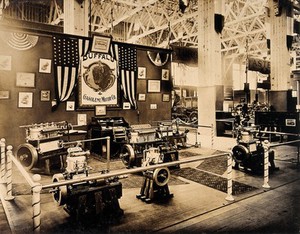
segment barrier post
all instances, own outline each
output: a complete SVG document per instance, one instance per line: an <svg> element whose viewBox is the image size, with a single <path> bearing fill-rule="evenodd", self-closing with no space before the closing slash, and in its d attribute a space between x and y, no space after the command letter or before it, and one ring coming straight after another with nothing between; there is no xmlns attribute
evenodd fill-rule
<svg viewBox="0 0 300 234"><path fill-rule="evenodd" d="M1 183L5 183L6 181L5 177L6 173L6 164L5 149L5 140L3 137L0 141L1 155L1 168L0 166L1 174Z"/></svg>
<svg viewBox="0 0 300 234"><path fill-rule="evenodd" d="M14 198L12 195L12 161L11 157L13 157L12 152L13 147L10 145L8 146L7 147L7 153L6 151L7 159L6 171L7 187L5 200L8 201L13 200Z"/></svg>
<svg viewBox="0 0 300 234"><path fill-rule="evenodd" d="M195 143L195 147L197 148L201 147L201 143L200 143L198 138L200 135L200 126L197 126L195 138L196 138Z"/></svg>
<svg viewBox="0 0 300 234"><path fill-rule="evenodd" d="M106 140L107 145L106 149L107 157L107 172L111 171L110 170L110 138L108 135L106 138L107 142Z"/></svg>
<svg viewBox="0 0 300 234"><path fill-rule="evenodd" d="M215 125L211 124L211 145L212 149L214 145L214 126Z"/></svg>
<svg viewBox="0 0 300 234"><path fill-rule="evenodd" d="M234 201L234 199L232 195L232 187L233 189L232 182L232 153L228 153L227 156L227 197L225 199L228 201Z"/></svg>
<svg viewBox="0 0 300 234"><path fill-rule="evenodd" d="M266 140L263 142L264 154L264 182L262 186L264 188L269 189L270 187L269 183L268 185L269 179L269 142L270 141Z"/></svg>
<svg viewBox="0 0 300 234"><path fill-rule="evenodd" d="M41 176L37 174L33 175L32 177L34 184L32 188L32 199L33 217L33 232L36 233L40 233L41 219L41 215L40 198L40 194L42 189L42 185L37 181L40 181L41 180Z"/></svg>

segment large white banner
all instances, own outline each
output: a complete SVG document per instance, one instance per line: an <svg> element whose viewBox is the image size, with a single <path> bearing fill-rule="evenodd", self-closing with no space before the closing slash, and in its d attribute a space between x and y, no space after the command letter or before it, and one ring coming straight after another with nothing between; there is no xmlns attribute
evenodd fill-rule
<svg viewBox="0 0 300 234"><path fill-rule="evenodd" d="M81 62L79 82L79 107L93 107L97 105L104 105L113 107L117 107L119 103L118 93L119 89L118 79L117 74L117 61L108 54L92 53L92 52L83 58Z"/></svg>

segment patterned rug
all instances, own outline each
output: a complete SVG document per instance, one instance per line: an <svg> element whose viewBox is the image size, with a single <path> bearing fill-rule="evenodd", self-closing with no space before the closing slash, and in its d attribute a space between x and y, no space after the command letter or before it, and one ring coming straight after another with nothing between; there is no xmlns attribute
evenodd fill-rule
<svg viewBox="0 0 300 234"><path fill-rule="evenodd" d="M227 193L227 178L225 178L205 172L192 168L184 168L172 171L172 174L175 175L180 176L187 179L198 183L218 190L222 192ZM233 195L237 195L255 190L257 188L235 181L233 181L233 189L232 193Z"/></svg>
<svg viewBox="0 0 300 234"><path fill-rule="evenodd" d="M224 156L216 157L214 158L206 159L198 166L196 167L199 169L210 172L220 175L223 175L227 170L227 157L226 155Z"/></svg>

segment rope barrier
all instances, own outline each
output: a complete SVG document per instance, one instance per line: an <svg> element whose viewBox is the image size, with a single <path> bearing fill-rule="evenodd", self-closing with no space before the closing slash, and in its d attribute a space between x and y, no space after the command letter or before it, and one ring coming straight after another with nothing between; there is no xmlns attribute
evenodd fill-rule
<svg viewBox="0 0 300 234"><path fill-rule="evenodd" d="M269 142L270 141L266 140L263 142L264 154L264 182L262 186L264 188L269 189L270 187L269 183L268 185L269 179Z"/></svg>
<svg viewBox="0 0 300 234"><path fill-rule="evenodd" d="M33 219L33 232L36 233L40 233L41 219L41 208L40 204L41 200L40 196L42 188L42 185L39 183L37 182L41 180L41 176L37 174L34 174L32 178L35 183L33 187L32 188L32 197Z"/></svg>
<svg viewBox="0 0 300 234"><path fill-rule="evenodd" d="M232 196L232 188L233 190L232 181L232 153L229 153L227 156L227 197L225 199L228 201L234 201L234 198Z"/></svg>
<svg viewBox="0 0 300 234"><path fill-rule="evenodd" d="M0 172L1 176L1 183L5 183L6 181L6 164L5 149L5 140L3 137L0 141L1 153L1 168L0 166L1 174Z"/></svg>
<svg viewBox="0 0 300 234"><path fill-rule="evenodd" d="M6 170L7 188L5 200L10 201L8 200L12 200L15 198L12 195L12 162L11 157L13 157L12 155L12 151L13 147L10 145L8 146L7 147L7 161Z"/></svg>

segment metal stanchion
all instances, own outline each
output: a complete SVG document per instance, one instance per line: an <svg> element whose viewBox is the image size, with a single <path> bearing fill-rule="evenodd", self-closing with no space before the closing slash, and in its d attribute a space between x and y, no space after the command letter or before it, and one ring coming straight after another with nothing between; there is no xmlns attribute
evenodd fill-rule
<svg viewBox="0 0 300 234"><path fill-rule="evenodd" d="M13 157L12 152L13 147L11 145L7 146L7 161L6 170L7 188L5 200L10 201L8 200L12 200L15 198L12 195L12 161L11 157Z"/></svg>
<svg viewBox="0 0 300 234"><path fill-rule="evenodd" d="M107 159L107 172L111 171L110 170L110 137L108 137L110 136L106 137L107 143L106 141L107 145L106 147Z"/></svg>
<svg viewBox="0 0 300 234"><path fill-rule="evenodd" d="M3 137L0 141L1 155L1 183L5 183L6 181L5 174L6 176L6 164L5 149L5 140Z"/></svg>
<svg viewBox="0 0 300 234"><path fill-rule="evenodd" d="M34 174L32 178L34 182L34 184L32 188L32 199L33 217L33 232L36 233L40 233L41 219L41 215L40 198L40 194L42 189L42 185L37 181L40 181L41 180L41 176L37 174Z"/></svg>
<svg viewBox="0 0 300 234"><path fill-rule="evenodd" d="M268 185L269 179L269 142L270 141L266 140L263 142L264 154L264 184L261 186L264 188L269 189L270 187L269 183Z"/></svg>
<svg viewBox="0 0 300 234"><path fill-rule="evenodd" d="M225 199L228 201L234 201L234 199L232 195L232 187L233 189L232 184L232 154L230 153L228 153L227 158L227 197Z"/></svg>

